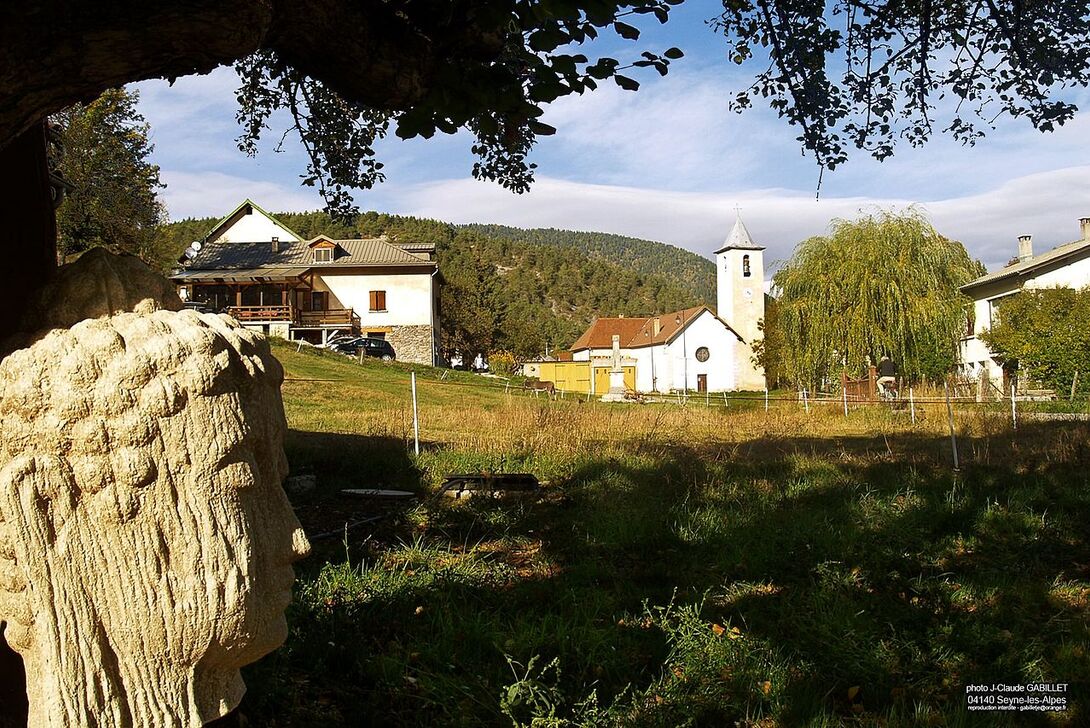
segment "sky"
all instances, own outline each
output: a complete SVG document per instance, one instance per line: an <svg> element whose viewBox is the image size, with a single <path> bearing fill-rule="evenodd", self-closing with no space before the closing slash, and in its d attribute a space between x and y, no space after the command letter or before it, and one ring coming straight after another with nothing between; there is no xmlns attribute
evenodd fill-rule
<svg viewBox="0 0 1090 728"><path fill-rule="evenodd" d="M554 136L542 138L530 158L538 164L536 182L529 193L517 196L492 183L472 180L471 136L466 133L405 142L391 135L376 147L387 181L355 195L360 209L435 218L454 223L473 222L611 232L670 243L709 257L725 238L739 211L756 243L766 246L766 265L787 259L799 240L825 233L834 218L848 219L877 208L920 207L942 234L960 241L992 271L1016 254L1018 235L1032 234L1036 253L1079 238L1078 219L1090 214L1090 92L1071 97L1086 111L1052 134L1041 134L1023 120L1004 120L973 148L938 136L922 148L898 147L894 158L880 163L859 151L843 166L825 174L817 197L818 168L811 156L803 156L793 128L759 103L740 116L727 108L732 93L744 88L756 69L727 62L725 40L706 24L717 3L693 0L674 9L670 22L661 27L646 15L641 39L634 43L611 37L583 51L590 55L633 56L641 50L680 46L686 53L663 79L650 68L637 76L643 86L633 94L608 83L589 95L563 98L548 107L543 120L559 129ZM299 185L307 161L299 144L289 140L279 154L272 148L280 136L275 127L257 157L245 157L234 144L240 130L235 120L237 76L227 67L206 75L134 84L140 95L139 110L152 126L153 161L160 165L164 199L171 219L224 215L247 196L269 211L305 211L324 206L315 189Z"/></svg>

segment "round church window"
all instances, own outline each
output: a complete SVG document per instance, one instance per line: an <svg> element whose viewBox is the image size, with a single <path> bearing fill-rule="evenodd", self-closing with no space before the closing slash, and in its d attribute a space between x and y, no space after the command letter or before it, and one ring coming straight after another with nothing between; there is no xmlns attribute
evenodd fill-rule
<svg viewBox="0 0 1090 728"><path fill-rule="evenodd" d="M710 353L708 348L703 346L698 348L695 353L696 359L701 362L705 362L709 359Z"/></svg>

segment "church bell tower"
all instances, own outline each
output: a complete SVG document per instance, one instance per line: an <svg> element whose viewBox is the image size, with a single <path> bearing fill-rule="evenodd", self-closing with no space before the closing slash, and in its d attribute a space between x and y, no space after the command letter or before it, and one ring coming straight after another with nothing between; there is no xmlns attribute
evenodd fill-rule
<svg viewBox="0 0 1090 728"><path fill-rule="evenodd" d="M759 325L765 315L763 248L753 242L739 214L722 247L715 251L717 278L717 315L741 336L745 344L736 347L735 365L736 369L736 386L740 389L762 390L766 384L763 370L752 362L752 345L764 338Z"/></svg>

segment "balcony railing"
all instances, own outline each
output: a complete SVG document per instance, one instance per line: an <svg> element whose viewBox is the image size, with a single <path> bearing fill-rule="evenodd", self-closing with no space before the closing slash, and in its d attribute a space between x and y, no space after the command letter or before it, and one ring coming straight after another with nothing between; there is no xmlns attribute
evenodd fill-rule
<svg viewBox="0 0 1090 728"><path fill-rule="evenodd" d="M299 327L350 327L358 330L361 321L352 308L309 311L300 311L290 305L274 306L229 306L226 312L240 322L271 321L284 321Z"/></svg>
<svg viewBox="0 0 1090 728"><path fill-rule="evenodd" d="M351 307L346 309L334 309L314 311L297 311L297 325L305 327L313 327L334 326L359 328L360 320Z"/></svg>
<svg viewBox="0 0 1090 728"><path fill-rule="evenodd" d="M279 306L238 306L228 307L227 313L239 321L286 321L290 322L294 320L293 309L289 304Z"/></svg>

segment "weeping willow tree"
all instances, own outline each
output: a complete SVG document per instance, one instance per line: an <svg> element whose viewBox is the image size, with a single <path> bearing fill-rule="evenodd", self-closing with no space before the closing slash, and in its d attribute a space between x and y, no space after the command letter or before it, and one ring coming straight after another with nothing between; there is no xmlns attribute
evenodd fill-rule
<svg viewBox="0 0 1090 728"><path fill-rule="evenodd" d="M963 333L970 299L959 293L960 286L984 273L984 265L970 258L962 244L939 235L920 211L911 208L901 214L882 210L853 221L834 220L829 235L803 240L773 280L779 294L776 332L784 378L812 388L838 379L843 368L853 375L863 372L868 357L873 361L887 353L898 363L902 374L912 379L939 377L954 365L959 336Z"/></svg>

